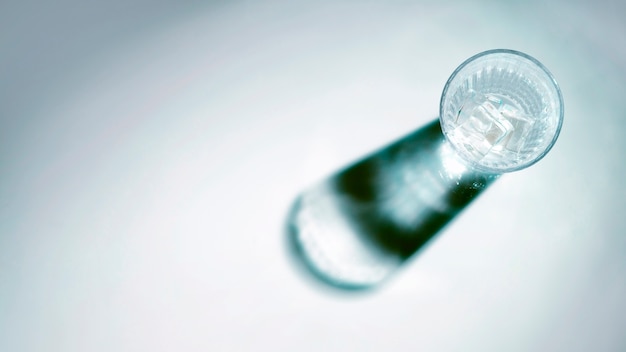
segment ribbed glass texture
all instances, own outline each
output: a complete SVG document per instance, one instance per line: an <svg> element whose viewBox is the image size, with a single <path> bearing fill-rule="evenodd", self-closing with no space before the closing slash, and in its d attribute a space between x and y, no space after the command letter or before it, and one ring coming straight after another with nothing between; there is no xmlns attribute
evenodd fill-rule
<svg viewBox="0 0 626 352"><path fill-rule="evenodd" d="M511 50L499 49L480 53L470 58L457 68L446 83L441 99L440 112L442 131L452 146L468 165L480 170L496 173L504 173L526 168L539 160L550 150L557 138L563 121L563 101L559 87L549 71L537 60L523 53Z"/></svg>

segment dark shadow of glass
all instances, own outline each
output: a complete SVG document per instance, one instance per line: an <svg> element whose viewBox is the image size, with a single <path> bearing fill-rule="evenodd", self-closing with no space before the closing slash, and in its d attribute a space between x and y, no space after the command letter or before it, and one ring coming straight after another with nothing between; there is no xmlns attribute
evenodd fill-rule
<svg viewBox="0 0 626 352"><path fill-rule="evenodd" d="M348 167L301 194L295 201L288 216L286 229L289 252L317 281L344 291L361 291L370 290L380 286L409 259L425 247L449 222L499 176L482 173L466 168L447 144L437 119L390 145Z"/></svg>

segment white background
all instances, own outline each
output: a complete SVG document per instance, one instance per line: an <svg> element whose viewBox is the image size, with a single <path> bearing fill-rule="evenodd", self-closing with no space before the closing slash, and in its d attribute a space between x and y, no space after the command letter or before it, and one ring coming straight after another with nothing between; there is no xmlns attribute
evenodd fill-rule
<svg viewBox="0 0 626 352"><path fill-rule="evenodd" d="M10 0L0 3L0 351L620 351L626 349L626 192L623 186L626 118L626 8L621 2L469 1L368 1L214 2L126 0ZM384 287L364 295L326 289L300 272L286 250L284 227L291 201L309 185L435 118L443 85L456 66L477 52L497 47L521 50L544 62L560 83L565 101L565 120L560 139L547 157L533 167L501 178Z"/></svg>

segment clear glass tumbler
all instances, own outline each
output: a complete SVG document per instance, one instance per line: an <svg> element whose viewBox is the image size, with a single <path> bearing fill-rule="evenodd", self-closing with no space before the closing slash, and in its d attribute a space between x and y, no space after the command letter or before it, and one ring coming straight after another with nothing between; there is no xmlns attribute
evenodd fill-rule
<svg viewBox="0 0 626 352"><path fill-rule="evenodd" d="M451 75L444 87L440 104L440 118L341 171L302 193L298 198L289 216L289 237L297 256L313 274L325 283L346 289L363 289L375 287L387 278L437 233L501 174L526 168L544 157L554 144L559 134L563 119L563 100L559 87L550 72L538 60L518 51L499 49L480 53L463 62Z"/></svg>

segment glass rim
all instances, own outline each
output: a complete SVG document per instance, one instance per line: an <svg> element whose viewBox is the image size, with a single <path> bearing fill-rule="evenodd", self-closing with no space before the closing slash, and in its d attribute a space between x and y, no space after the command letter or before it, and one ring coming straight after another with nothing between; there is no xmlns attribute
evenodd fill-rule
<svg viewBox="0 0 626 352"><path fill-rule="evenodd" d="M503 168L497 168L486 166L474 161L468 160L464 157L461 158L472 165L472 167L485 171L499 173L504 173L516 171L529 167L541 160L553 147L560 134L564 118L564 105L562 93L559 85L552 74L540 61L525 53L516 50L508 49L491 49L474 55L464 61L455 69L446 82L440 98L439 118L443 134L455 151L459 152L456 144L449 141L443 121L444 103L451 84L460 72L471 63L486 56L495 55L508 55L526 60L538 67L547 76L548 80L557 92L559 112L557 117L558 121L552 138L543 151L527 161L511 167Z"/></svg>

